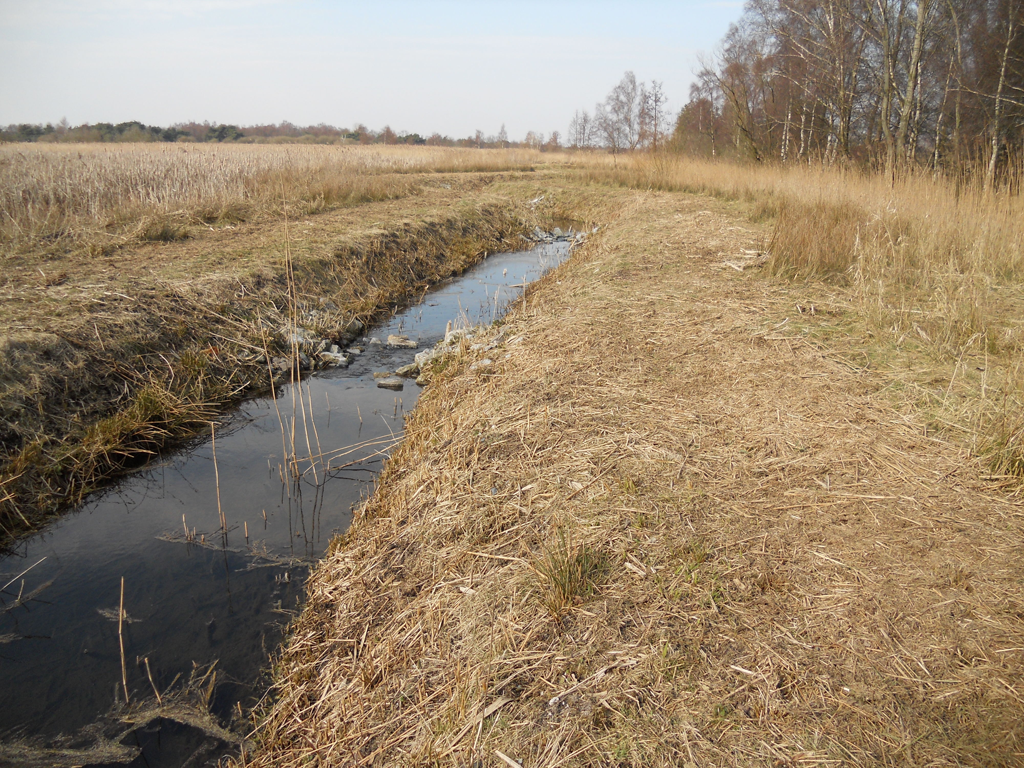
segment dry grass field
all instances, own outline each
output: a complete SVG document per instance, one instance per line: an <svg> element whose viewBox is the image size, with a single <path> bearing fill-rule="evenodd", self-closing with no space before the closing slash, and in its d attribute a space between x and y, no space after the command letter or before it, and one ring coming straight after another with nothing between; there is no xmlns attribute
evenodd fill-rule
<svg viewBox="0 0 1024 768"><path fill-rule="evenodd" d="M9 532L25 528L18 516L59 507L179 436L265 378L260 354L299 307L336 305L323 321L324 334L399 302L490 250L517 245L521 230L566 216L601 228L566 264L538 283L504 323L494 365L473 370L470 348L440 363L375 491L308 583L308 603L280 657L244 765L739 765L1024 766L1024 500L1024 203L1016 195L914 174L891 184L854 170L736 165L675 158L326 147L5 148L0 146L3 264L0 280L0 510Z"/></svg>
<svg viewBox="0 0 1024 768"><path fill-rule="evenodd" d="M830 300L856 310L864 342L856 354L859 365L880 366L895 377L894 386L930 416L935 430L955 432L976 453L989 457L993 474L1004 476L1013 485L1024 469L1024 197L1006 191L986 192L979 178L970 177L953 182L924 172L908 174L893 185L880 176L859 171L813 167L779 167L643 158L636 162L594 165L582 172L585 179L626 185L632 188L685 191L745 202L750 219L767 222L764 271L778 278L821 286Z"/></svg>
<svg viewBox="0 0 1024 768"><path fill-rule="evenodd" d="M0 145L0 245L16 252L37 248L56 254L73 247L87 247L91 253L105 252L141 241L169 241L185 239L196 229L282 215L289 206L293 215L308 215L342 205L407 196L418 186L411 174L527 170L541 157L539 152L524 150L465 151L460 149L394 146L369 147L234 145L226 144Z"/></svg>

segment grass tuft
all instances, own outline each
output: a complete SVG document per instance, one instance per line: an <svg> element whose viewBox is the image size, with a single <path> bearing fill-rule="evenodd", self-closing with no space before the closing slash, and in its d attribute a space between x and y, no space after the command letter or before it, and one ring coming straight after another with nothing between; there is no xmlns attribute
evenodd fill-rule
<svg viewBox="0 0 1024 768"><path fill-rule="evenodd" d="M601 580L608 569L608 558L604 553L584 543L574 543L570 532L560 527L555 543L544 548L534 566L540 578L540 589L544 605L553 618L559 619L570 609L587 601L594 595Z"/></svg>

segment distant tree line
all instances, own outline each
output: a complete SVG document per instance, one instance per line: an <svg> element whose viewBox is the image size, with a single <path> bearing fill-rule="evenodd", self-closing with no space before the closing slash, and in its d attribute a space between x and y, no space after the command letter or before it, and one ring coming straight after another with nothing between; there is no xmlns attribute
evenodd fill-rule
<svg viewBox="0 0 1024 768"><path fill-rule="evenodd" d="M729 30L716 53L705 60L677 122L674 140L681 149L712 155L731 153L756 160L866 162L894 174L903 166L925 164L940 169L979 165L989 186L1024 146L1024 0L749 0L740 21Z"/></svg>
<svg viewBox="0 0 1024 768"><path fill-rule="evenodd" d="M56 125L49 123L45 125L25 124L10 125L0 131L0 141L37 142L114 142L119 141L152 142L158 141L172 142L190 134L178 127L162 128L133 121L116 124L106 123L87 124L71 127L65 119Z"/></svg>
<svg viewBox="0 0 1024 768"><path fill-rule="evenodd" d="M245 126L191 122L176 124L167 128L146 125L136 121L114 124L107 123L85 124L73 127L63 120L56 125L15 124L0 129L0 141L17 142L224 142L247 143L287 143L421 145L434 146L487 148L529 147L544 150L560 149L560 134L555 130L546 140L543 134L530 131L522 141L510 141L504 124L497 135L485 135L478 129L472 136L456 139L436 133L426 136L416 133L396 132L387 126L376 132L359 123L352 129L323 124L299 126L286 121L276 124Z"/></svg>

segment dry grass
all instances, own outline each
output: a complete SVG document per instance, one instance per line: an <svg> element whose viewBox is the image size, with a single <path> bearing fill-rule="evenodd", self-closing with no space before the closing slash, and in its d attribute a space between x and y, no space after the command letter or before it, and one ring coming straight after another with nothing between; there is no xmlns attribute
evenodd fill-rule
<svg viewBox="0 0 1024 768"><path fill-rule="evenodd" d="M849 169L744 165L662 157L609 161L583 172L583 176L643 188L682 190L746 202L755 220L771 220L770 234L759 246L768 253L768 272L797 282L823 280L825 295L842 294L842 301L862 315L868 336L861 354L893 371L917 406L935 412L935 424L950 423L972 449L989 455L994 473L1022 476L1021 425L1014 415L1024 410L1020 371L1024 369L1024 197L1007 191L985 192L979 177L952 181L923 172L909 173L892 185L882 176Z"/></svg>
<svg viewBox="0 0 1024 768"><path fill-rule="evenodd" d="M527 766L1023 765L1024 585L1019 555L1024 507L993 489L958 445L933 436L914 412L893 409L888 378L849 363L850 344L823 345L815 331L846 322L838 306L801 314L808 288L751 278L721 264L759 246L766 236L719 201L670 194L605 191L602 235L534 290L506 324L494 374L470 372L471 355L445 369L423 395L375 493L308 582L308 604L276 669L277 688L257 731L263 749L249 765L503 765L505 755ZM552 607L551 571L572 572L582 551L604 563L598 578L578 579Z"/></svg>
<svg viewBox="0 0 1024 768"><path fill-rule="evenodd" d="M309 215L343 205L402 197L412 193L422 183L411 174L528 170L543 157L530 150L481 150L417 147L359 147L179 144L82 145L11 145L0 146L0 247L17 252L35 248L54 250L87 246L100 253L141 241L174 241L189 237L197 228L282 215L285 204L291 206L292 215Z"/></svg>

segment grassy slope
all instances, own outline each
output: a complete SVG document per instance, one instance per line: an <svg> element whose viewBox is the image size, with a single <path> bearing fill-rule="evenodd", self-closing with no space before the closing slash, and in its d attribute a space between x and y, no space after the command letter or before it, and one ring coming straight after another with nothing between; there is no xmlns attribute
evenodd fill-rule
<svg viewBox="0 0 1024 768"><path fill-rule="evenodd" d="M860 308L840 289L782 283L721 265L761 247L767 236L736 205L696 196L576 187L574 193L606 227L585 249L534 289L506 325L494 372L469 371L470 353L439 374L412 416L407 435L353 529L338 543L308 583L309 603L278 666L276 699L263 721L256 765L499 765L499 752L528 765L1022 765L1021 696L1024 684L1024 588L1019 557L1024 507L983 480L984 469L957 443L935 436L917 410L893 397L891 376L850 363L856 351L874 343Z"/></svg>
<svg viewBox="0 0 1024 768"><path fill-rule="evenodd" d="M131 245L109 255L72 248L63 253L23 250L4 254L0 313L0 546L14 534L31 528L169 442L201 429L222 405L269 382L261 352L280 350L280 328L290 322L287 255L292 256L299 307L320 310L315 329L336 339L353 316L365 320L419 292L427 284L464 268L485 252L520 245L515 232L533 227L551 208L523 204L536 194L532 174L404 174L410 193L402 199L345 207L286 220L280 218L198 229L187 241ZM500 195L490 191L496 179L501 183ZM334 310L325 310L321 300L333 301Z"/></svg>

